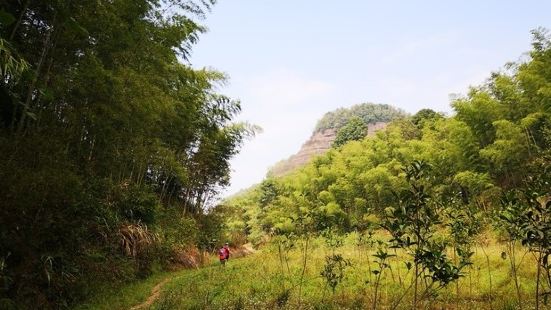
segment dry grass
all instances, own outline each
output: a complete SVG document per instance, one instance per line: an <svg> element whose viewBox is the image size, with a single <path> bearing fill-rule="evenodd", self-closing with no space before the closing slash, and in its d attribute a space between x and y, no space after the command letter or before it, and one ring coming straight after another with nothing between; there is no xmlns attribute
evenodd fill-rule
<svg viewBox="0 0 551 310"><path fill-rule="evenodd" d="M139 223L137 224L125 224L119 228L118 233L120 240L121 249L125 255L135 257L140 253L158 241L158 236L148 230L147 225Z"/></svg>

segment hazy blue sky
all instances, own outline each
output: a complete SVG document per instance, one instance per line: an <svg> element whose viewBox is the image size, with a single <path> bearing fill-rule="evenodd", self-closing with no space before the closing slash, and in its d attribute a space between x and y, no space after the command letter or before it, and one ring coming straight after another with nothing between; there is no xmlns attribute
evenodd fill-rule
<svg viewBox="0 0 551 310"><path fill-rule="evenodd" d="M242 113L239 118L260 125L265 130L253 140L246 143L241 152L232 162L232 185L226 193L231 193L261 181L270 166L296 152L310 135L316 122L325 112L363 102L388 103L412 113L422 108L429 108L450 113L449 94L466 94L469 85L478 85L493 71L499 70L506 62L519 60L530 47L530 30L541 26L551 28L551 1L398 1L250 0L220 0L204 22L209 30L195 47L191 61L195 67L211 67L227 73L230 77L230 84L221 91L242 101Z"/></svg>

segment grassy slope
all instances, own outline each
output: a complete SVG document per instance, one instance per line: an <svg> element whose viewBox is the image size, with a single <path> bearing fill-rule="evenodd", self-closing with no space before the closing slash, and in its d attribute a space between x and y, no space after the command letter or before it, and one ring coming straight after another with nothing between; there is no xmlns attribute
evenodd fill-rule
<svg viewBox="0 0 551 310"><path fill-rule="evenodd" d="M198 272L197 270L184 269L179 271L169 272L158 272L144 280L140 281L136 281L122 286L117 283L109 284L96 289L88 301L74 308L77 310L125 310L142 303L150 296L152 291L155 286L167 278L169 283L184 277L192 276ZM218 266L218 262L217 258L213 256L205 268L210 268L213 266Z"/></svg>
<svg viewBox="0 0 551 310"><path fill-rule="evenodd" d="M170 280L162 289L162 297L150 308L155 309L269 309L275 308L294 309L300 308L311 309L367 309L372 307L375 277L372 272L376 267L372 255L375 249L355 246L355 236L351 235L346 241L345 245L335 250L351 261L352 266L346 269L346 276L333 295L320 274L325 262L325 256L332 253L319 238L311 242L302 289L299 284L302 272L302 243L298 242L288 256L288 269L286 261L280 261L277 248L273 245L245 258L232 259L225 268L216 263L202 269L157 274L144 281L133 283L120 290L106 290L98 295L90 302L76 309L127 309L146 300L154 286L169 276ZM439 296L423 303L426 308L465 309L517 309L517 297L513 279L510 274L509 260L500 257L506 246L492 242L483 249L479 246L475 248L474 265L466 270L464 278L439 292ZM411 278L402 259L394 258L391 262L392 270L385 270L382 278L378 303L380 309L389 309L408 288ZM520 263L524 251L518 248L517 261L520 267L519 276L524 309L533 308L535 283L535 263L531 254L526 254ZM412 297L410 289L397 308L410 310ZM490 291L490 278L488 266L484 252L488 253L492 286Z"/></svg>
<svg viewBox="0 0 551 310"><path fill-rule="evenodd" d="M372 257L367 256L373 249L355 247L352 235L345 246L335 250L352 261L352 266L346 270L346 277L334 294L326 287L324 279L319 275L325 262L324 256L331 253L320 240L314 241L313 250L309 251L303 288L299 299L299 286L302 269L300 244L290 253L289 270L285 263L280 262L276 247L266 248L246 258L230 261L227 267L213 266L190 272L179 273L164 289L162 298L154 305L152 309L254 309L280 308L293 309L300 307L308 309L332 309L339 308L362 309L370 308L373 302L375 277L371 271L375 268ZM510 275L509 260L500 257L505 246L493 243L485 247L484 251L489 255L491 269L492 289L490 291L490 279L486 258L479 246L475 251L475 264L466 270L466 275L459 282L439 291L438 297L424 303L425 307L431 308L492 309L516 309L516 292L513 280ZM387 309L401 296L411 282L404 263L399 259L392 259L392 269L384 272L380 290L379 308ZM525 310L534 304L535 264L531 255L527 254L520 265L519 279L521 283L522 297ZM398 309L410 309L412 296L408 293L400 303ZM523 251L519 249L518 258L522 257Z"/></svg>
<svg viewBox="0 0 551 310"><path fill-rule="evenodd" d="M76 307L77 310L106 310L127 309L144 301L150 294L153 287L158 283L168 276L173 276L169 273L164 272L162 273L158 273L146 279L147 280L133 282L127 285L122 288L114 286L106 286L98 292L87 302Z"/></svg>

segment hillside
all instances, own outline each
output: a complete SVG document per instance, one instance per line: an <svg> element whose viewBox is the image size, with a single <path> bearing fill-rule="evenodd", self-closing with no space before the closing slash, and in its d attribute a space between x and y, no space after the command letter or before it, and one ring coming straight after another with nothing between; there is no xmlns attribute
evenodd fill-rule
<svg viewBox="0 0 551 310"><path fill-rule="evenodd" d="M522 63L509 64L507 72L491 74L484 84L470 88L470 93L451 101L451 116L423 108L414 115L386 123L386 128L368 138L369 126L364 117L342 110L331 112L317 128L302 154L312 153L334 136L331 149L285 177L266 177L262 182L225 200L203 214L196 214L162 230L151 220L148 227L123 226L118 232L137 253L134 265L143 266L154 255L171 259L169 251L184 249L180 254L192 253L201 258L203 268L167 273L153 280L136 280L125 286L89 286L90 297L80 309L341 309L536 309L548 309L551 284L551 188L551 74L551 36L534 31L533 49ZM55 273L57 260L48 257L41 262L47 276ZM199 241L195 248L165 241L196 237ZM138 203L148 197L132 195L121 207ZM104 265L104 260L93 247L87 256ZM230 246L231 256L219 256L222 242ZM256 247L248 257L240 258L240 248ZM122 273L106 264L106 269L118 278ZM158 244L144 249L145 242ZM0 276L11 281L11 274ZM166 252L155 251L157 245ZM178 216L176 212L164 216Z"/></svg>
<svg viewBox="0 0 551 310"><path fill-rule="evenodd" d="M381 104L363 103L347 108L341 108L327 113L319 120L311 137L303 144L298 152L290 157L275 164L267 174L276 176L282 176L308 163L314 156L323 154L331 148L340 129L344 127L351 119L358 118L362 120L367 128L366 136L374 135L379 130L384 129L389 122L395 119L401 118L406 115L404 112L389 105Z"/></svg>
<svg viewBox="0 0 551 310"><path fill-rule="evenodd" d="M218 264L195 270L184 270L168 276L162 284L159 297L152 305L152 309L356 309L413 309L413 301L408 289L413 274L407 270L404 258L391 257L385 262L389 265L383 271L383 277L378 278L379 263L371 259L371 255L376 254L376 248L367 244L358 244L361 235L353 233L342 239L343 245L336 248L328 247L323 237L311 241L312 252L308 253L306 266L303 261L305 252L301 243L297 242L291 251L280 253L276 243L265 247L256 254L230 261L222 273ZM497 267L489 274L486 269L467 268L472 277L477 277L478 282L466 277L458 278L458 286L453 285L440 290L440 297L420 302L419 309L515 309L514 284L508 276L508 265L503 263L500 245L492 242L486 249L490 263ZM520 268L519 280L522 298L527 304L535 302L530 290L532 282L530 274L535 272L535 266L525 259ZM128 309L129 303L124 304L118 300L116 295L107 295L109 302L96 305L90 309ZM327 264L326 257L342 257L342 269L331 269L332 264ZM480 250L472 259L480 265L487 266L486 256ZM337 252L336 256L330 256L333 251ZM374 288L376 282L381 288ZM146 300L146 293L141 300Z"/></svg>

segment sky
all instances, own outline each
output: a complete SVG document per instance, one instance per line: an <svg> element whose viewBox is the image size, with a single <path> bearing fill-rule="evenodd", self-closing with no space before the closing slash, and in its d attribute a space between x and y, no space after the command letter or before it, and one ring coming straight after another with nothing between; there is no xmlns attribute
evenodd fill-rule
<svg viewBox="0 0 551 310"><path fill-rule="evenodd" d="M450 98L456 94L466 94L470 86L480 85L493 71L500 71L506 63L522 59L530 49L531 37L530 31L539 27L551 28L551 1L541 0L462 1L350 0L332 1L320 0L220 0L202 23L209 29L194 48L190 61L194 68L211 68L228 74L230 82L219 91L241 101L242 112L237 119L259 125L264 130L251 140L245 142L240 153L231 162L231 185L221 196L227 196L261 181L271 166L297 152L301 146L311 135L316 122L328 111L365 102L390 104L412 114L425 107L451 115Z"/></svg>

